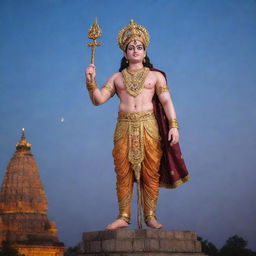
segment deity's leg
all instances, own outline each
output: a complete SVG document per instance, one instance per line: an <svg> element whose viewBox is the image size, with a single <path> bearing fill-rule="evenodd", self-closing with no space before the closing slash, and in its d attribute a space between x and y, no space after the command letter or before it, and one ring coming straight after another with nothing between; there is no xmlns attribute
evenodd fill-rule
<svg viewBox="0 0 256 256"><path fill-rule="evenodd" d="M130 223L130 206L132 198L133 187L134 179L134 174L132 169L131 168L128 158L128 134L117 141L115 141L113 152L114 161L117 181L116 183L116 187L119 206L119 214L118 218L120 218L124 220L128 223Z"/></svg>
<svg viewBox="0 0 256 256"><path fill-rule="evenodd" d="M153 138L145 131L144 136L145 155L142 163L141 174L141 183L142 199L142 203L144 214L144 218L146 223L152 219L156 219L156 208L158 196L159 188L159 173L158 173L160 165L161 158L162 156L161 141Z"/></svg>

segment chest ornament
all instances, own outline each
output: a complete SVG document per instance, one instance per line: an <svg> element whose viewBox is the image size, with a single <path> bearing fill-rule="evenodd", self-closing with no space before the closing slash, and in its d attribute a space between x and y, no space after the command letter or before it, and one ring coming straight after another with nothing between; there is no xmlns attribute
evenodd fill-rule
<svg viewBox="0 0 256 256"><path fill-rule="evenodd" d="M124 83L126 90L131 96L135 97L141 93L143 93L142 92L144 88L144 83L147 76L150 70L146 67L143 67L143 68L136 70L128 70L127 68L123 69L121 73L122 73L124 79Z"/></svg>

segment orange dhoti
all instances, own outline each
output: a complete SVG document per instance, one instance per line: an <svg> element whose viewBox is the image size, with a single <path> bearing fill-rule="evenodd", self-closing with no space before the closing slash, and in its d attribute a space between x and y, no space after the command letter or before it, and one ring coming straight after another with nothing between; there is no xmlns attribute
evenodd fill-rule
<svg viewBox="0 0 256 256"><path fill-rule="evenodd" d="M129 113L119 112L117 125L115 130L113 155L114 159L115 169L117 176L117 181L116 185L119 208L119 217L130 223L130 207L132 198L133 186L134 181L139 178L140 180L141 198L145 222L147 222L150 218L155 217L156 207L159 189L159 170L162 154L161 143L161 139L159 135L158 126L153 111L144 111L146 112Z"/></svg>

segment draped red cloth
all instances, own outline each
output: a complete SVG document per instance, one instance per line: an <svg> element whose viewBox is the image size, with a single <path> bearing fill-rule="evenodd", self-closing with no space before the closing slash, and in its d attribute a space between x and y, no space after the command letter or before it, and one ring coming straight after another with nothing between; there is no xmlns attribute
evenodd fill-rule
<svg viewBox="0 0 256 256"><path fill-rule="evenodd" d="M154 112L158 123L160 135L162 139L162 143L163 155L161 161L160 169L159 171L160 177L159 181L160 187L171 188L175 188L182 184L190 179L190 177L183 158L182 155L179 143L178 143L170 147L170 142L168 139L169 126L167 117L164 111L163 107L155 93L153 100ZM166 79L166 76L164 72L154 68L150 68L151 71L156 71L161 72Z"/></svg>

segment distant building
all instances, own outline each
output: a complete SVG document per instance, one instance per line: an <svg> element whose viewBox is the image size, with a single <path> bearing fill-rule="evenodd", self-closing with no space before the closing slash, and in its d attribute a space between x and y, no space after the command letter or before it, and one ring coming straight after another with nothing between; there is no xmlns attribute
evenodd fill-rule
<svg viewBox="0 0 256 256"><path fill-rule="evenodd" d="M39 174L38 168L35 159L30 151L31 145L26 139L23 128L21 140L16 146L16 151L13 156L8 165L6 171L2 184L0 192L0 246L6 240L14 244L20 253L29 256L63 256L64 252L64 244L60 242L57 236L57 229L54 221L49 221L47 214L48 206L47 199Z"/></svg>

